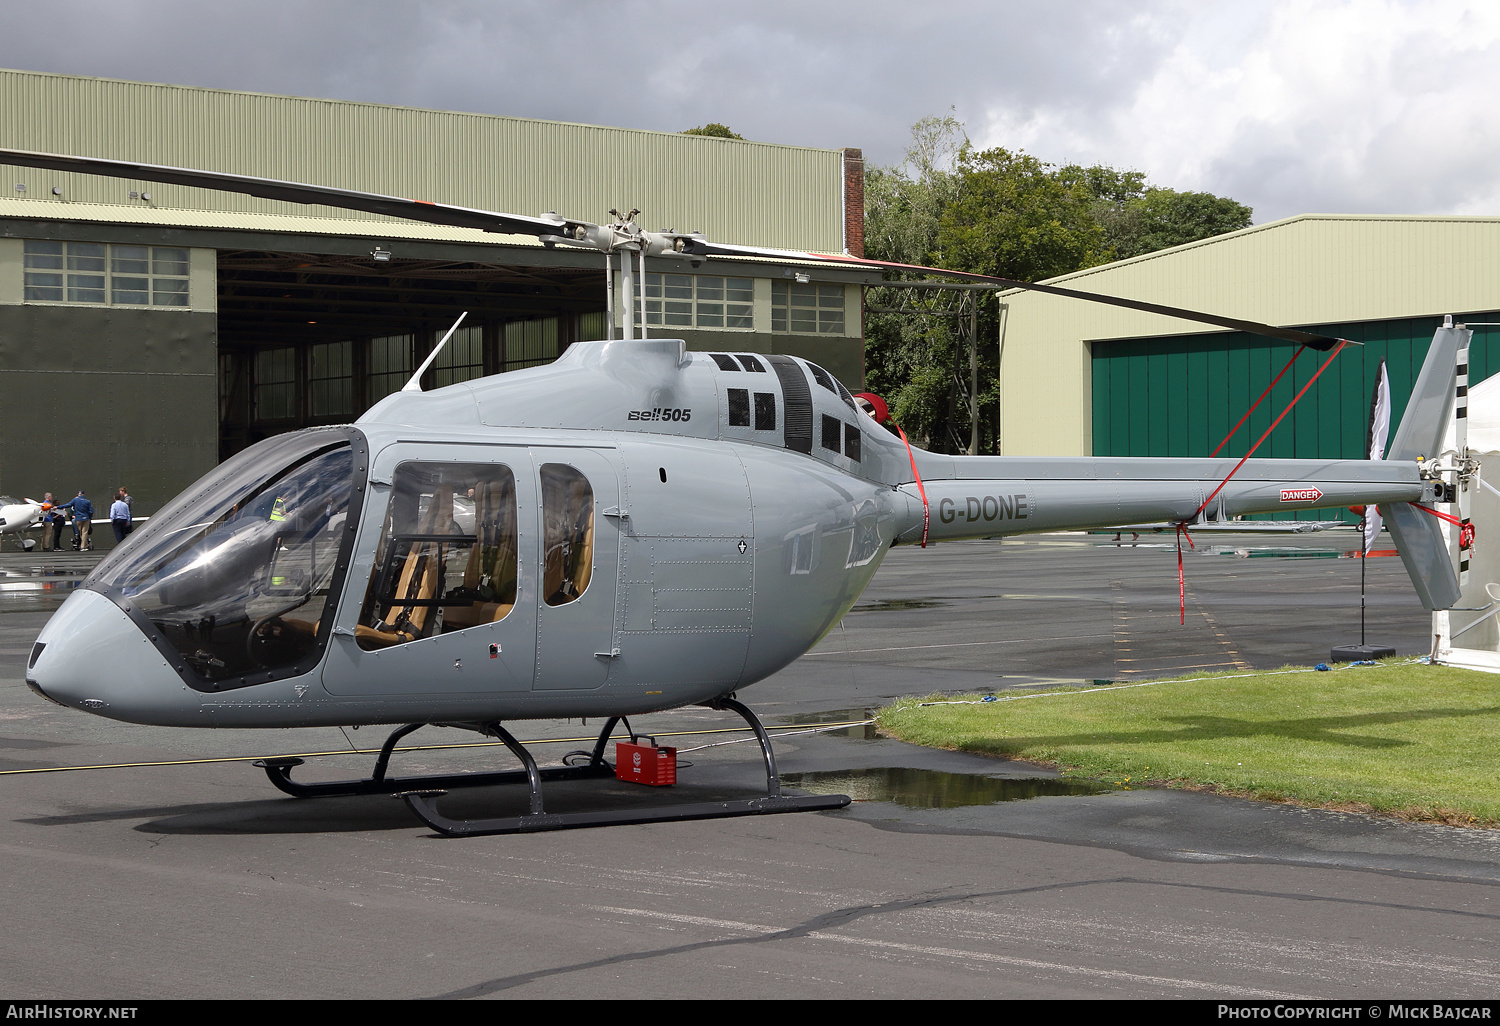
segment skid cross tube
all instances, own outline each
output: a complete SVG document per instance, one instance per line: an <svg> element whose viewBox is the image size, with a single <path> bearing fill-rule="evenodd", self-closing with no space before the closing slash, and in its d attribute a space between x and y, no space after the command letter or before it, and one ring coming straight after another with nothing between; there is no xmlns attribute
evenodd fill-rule
<svg viewBox="0 0 1500 1026"><path fill-rule="evenodd" d="M521 759L526 771L509 774L514 781L527 780L530 786L530 811L527 815L480 819L452 819L437 811L437 801L447 792L440 787L415 789L396 792L424 823L443 836L456 837L535 832L586 827L704 819L840 809L851 803L846 795L782 796L774 754L766 730L752 711L729 695L704 704L710 708L732 710L743 717L755 733L766 766L767 794L763 797L714 802L689 803L641 808L550 814L544 811L540 789L542 780L559 779L554 770L539 770L530 754L497 723L485 724L485 731L498 737ZM617 719L612 719L601 734L589 766L602 762L602 750Z"/></svg>
<svg viewBox="0 0 1500 1026"><path fill-rule="evenodd" d="M386 770L396 745L400 740L426 724L420 723L407 724L394 731L383 744L371 776L365 779L303 784L291 779L291 770L305 762L299 758L276 758L256 761L254 765L264 769L271 783L286 794L300 798L388 794L419 790L442 790L530 782L532 769L536 771L542 780L571 780L613 776L613 767L603 758L609 737L620 719L612 717L605 723L587 764L537 769L533 759L528 768L518 771L479 772L395 778L387 777ZM527 767L529 756L514 738L502 730L497 736L513 751L519 751L524 755L522 767Z"/></svg>

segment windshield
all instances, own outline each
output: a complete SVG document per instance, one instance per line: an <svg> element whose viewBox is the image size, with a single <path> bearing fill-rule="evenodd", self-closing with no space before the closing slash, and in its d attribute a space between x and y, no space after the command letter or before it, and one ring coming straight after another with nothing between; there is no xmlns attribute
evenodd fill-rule
<svg viewBox="0 0 1500 1026"><path fill-rule="evenodd" d="M341 428L274 437L236 456L172 503L100 566L87 582L156 627L188 677L219 688L260 682L311 669L329 632L325 620L341 549L347 540L354 472L350 432Z"/></svg>

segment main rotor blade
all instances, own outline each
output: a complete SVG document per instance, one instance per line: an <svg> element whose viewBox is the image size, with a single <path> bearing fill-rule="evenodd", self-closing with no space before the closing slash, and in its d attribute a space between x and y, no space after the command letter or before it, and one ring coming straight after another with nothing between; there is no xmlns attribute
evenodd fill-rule
<svg viewBox="0 0 1500 1026"><path fill-rule="evenodd" d="M822 262L844 266L853 265L905 271L993 284L1189 320L1294 342L1320 350L1329 350L1341 340L1325 335L1198 311L1101 294L989 275L842 255L735 246L706 243L706 255L743 256Z"/></svg>
<svg viewBox="0 0 1500 1026"><path fill-rule="evenodd" d="M438 224L506 234L520 234L590 247L600 226L570 219L550 220L308 184L216 172L20 150L0 149L0 163L220 190L294 203L324 205ZM743 256L874 267L994 284L1183 319L1299 343L1320 350L1329 350L1340 340L1324 335L1175 307L996 276L840 255L699 242L692 248L695 255Z"/></svg>
<svg viewBox="0 0 1500 1026"><path fill-rule="evenodd" d="M0 163L218 190L295 203L323 205L451 226L473 228L496 233L542 236L561 235L564 230L587 222L555 221L322 186L223 173L96 158L51 154L20 150L0 149Z"/></svg>

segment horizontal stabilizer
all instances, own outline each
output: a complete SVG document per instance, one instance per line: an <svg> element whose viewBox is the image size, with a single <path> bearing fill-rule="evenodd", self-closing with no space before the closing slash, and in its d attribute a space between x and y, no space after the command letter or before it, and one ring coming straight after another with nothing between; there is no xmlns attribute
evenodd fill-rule
<svg viewBox="0 0 1500 1026"><path fill-rule="evenodd" d="M1429 610L1451 609L1459 600L1460 591L1453 563L1438 518L1418 509L1412 503L1398 502L1380 505L1381 512L1417 593L1425 608Z"/></svg>

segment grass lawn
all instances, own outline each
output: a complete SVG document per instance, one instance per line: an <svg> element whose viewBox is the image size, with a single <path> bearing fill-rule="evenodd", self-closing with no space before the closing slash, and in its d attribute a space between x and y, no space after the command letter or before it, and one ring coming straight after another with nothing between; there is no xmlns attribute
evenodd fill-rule
<svg viewBox="0 0 1500 1026"><path fill-rule="evenodd" d="M1324 673L1301 668L1231 677L1188 677L1141 686L1079 688L1016 696L979 704L979 696L906 699L880 711L879 726L888 735L919 744L1060 765L1067 775L1091 777L1123 787L1160 786L1197 788L1267 800L1381 813L1458 825L1500 826L1500 675L1392 660L1372 667L1344 667ZM922 706L922 702L976 702Z"/></svg>

